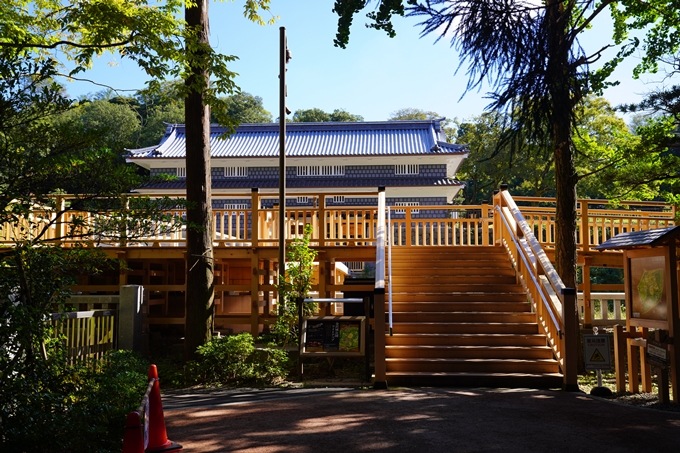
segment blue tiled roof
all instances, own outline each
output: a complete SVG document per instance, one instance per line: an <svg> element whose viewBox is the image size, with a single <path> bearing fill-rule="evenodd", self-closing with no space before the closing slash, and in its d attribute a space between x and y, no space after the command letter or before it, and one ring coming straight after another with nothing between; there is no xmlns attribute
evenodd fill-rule
<svg viewBox="0 0 680 453"><path fill-rule="evenodd" d="M286 184L288 188L308 189L321 188L376 188L376 178L304 178L294 179L287 179ZM397 178L380 178L380 186L397 187L462 186L461 182L455 179L431 177ZM254 187L263 188L278 188L278 179L263 179L240 178L236 179L213 179L212 184L212 189L248 189ZM142 188L146 189L169 190L184 190L186 182L183 178L173 181L161 181L148 184Z"/></svg>
<svg viewBox="0 0 680 453"><path fill-rule="evenodd" d="M373 156L424 156L431 155L464 154L468 152L466 146L445 143L439 120L423 121L343 122L308 123L286 123L286 155L290 157ZM240 157L277 157L279 153L279 126L276 122L266 124L244 124L238 127L237 132L227 139L219 138L226 132L224 128L213 125L211 129L211 154L213 158ZM186 137L184 125L169 125L162 142L157 146L134 150L130 150L132 158L184 158Z"/></svg>

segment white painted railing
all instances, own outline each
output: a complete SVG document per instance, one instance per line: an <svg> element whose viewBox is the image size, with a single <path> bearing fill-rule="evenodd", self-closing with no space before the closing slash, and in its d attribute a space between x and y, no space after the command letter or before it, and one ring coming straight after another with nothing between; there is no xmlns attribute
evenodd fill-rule
<svg viewBox="0 0 680 453"><path fill-rule="evenodd" d="M590 305L592 325L597 326L609 326L617 324L625 325L626 320L625 293L607 292L593 292L590 296L591 303ZM578 293L578 311L582 321L584 318L585 303L583 293Z"/></svg>

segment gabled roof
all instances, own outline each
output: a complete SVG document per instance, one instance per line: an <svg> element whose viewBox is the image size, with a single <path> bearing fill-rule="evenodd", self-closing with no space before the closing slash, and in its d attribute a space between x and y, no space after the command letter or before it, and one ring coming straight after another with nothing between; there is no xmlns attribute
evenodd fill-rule
<svg viewBox="0 0 680 453"><path fill-rule="evenodd" d="M439 120L422 121L344 122L302 123L286 123L286 155L292 157L397 156L417 156L463 154L468 154L467 146L445 143ZM225 129L216 125L212 125L210 140L212 158L247 157L277 157L279 153L279 126L276 122L265 124L243 124L238 127L236 133L225 139L219 138L225 133ZM159 145L130 151L132 160L140 158L185 158L186 137L184 125L169 125L164 137Z"/></svg>
<svg viewBox="0 0 680 453"><path fill-rule="evenodd" d="M627 249L639 247L654 247L665 244L672 240L680 239L680 226L675 226L666 228L637 231L633 232L621 233L599 245L594 248L599 251L613 249Z"/></svg>

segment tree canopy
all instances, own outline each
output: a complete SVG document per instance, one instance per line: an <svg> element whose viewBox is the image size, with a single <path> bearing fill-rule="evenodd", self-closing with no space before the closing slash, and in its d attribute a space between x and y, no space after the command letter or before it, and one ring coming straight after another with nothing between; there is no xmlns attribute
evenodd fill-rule
<svg viewBox="0 0 680 453"><path fill-rule="evenodd" d="M453 125L453 119L448 119L434 111L427 111L416 108L412 108L403 108L391 113L391 116L387 119L391 121L404 120L442 120L441 124L446 136L447 142L453 143L455 140L456 129Z"/></svg>
<svg viewBox="0 0 680 453"><path fill-rule="evenodd" d="M330 113L324 111L318 108L312 108L310 109L299 109L294 112L292 120L294 122L360 122L365 120L361 115L352 114L343 109L336 109Z"/></svg>

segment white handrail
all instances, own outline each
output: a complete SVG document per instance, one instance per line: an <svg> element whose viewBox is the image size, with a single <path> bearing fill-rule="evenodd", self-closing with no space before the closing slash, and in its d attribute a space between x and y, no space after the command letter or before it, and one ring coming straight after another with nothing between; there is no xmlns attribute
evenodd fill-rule
<svg viewBox="0 0 680 453"><path fill-rule="evenodd" d="M392 294L392 241L390 233L392 227L391 224L391 211L389 205L387 208L387 220L388 228L387 232L388 250L388 317L389 333L391 337L393 334L393 308L392 303L393 299Z"/></svg>
<svg viewBox="0 0 680 453"><path fill-rule="evenodd" d="M384 289L385 285L385 203L386 205L385 191L383 190L378 192L378 213L376 239L376 251L375 289Z"/></svg>
<svg viewBox="0 0 680 453"><path fill-rule="evenodd" d="M539 294L542 300L544 306L547 310L553 324L557 327L557 331L560 337L563 335L563 332L545 295L543 291L539 291ZM516 241L514 234L510 234L510 237L515 245L516 248L527 269L534 269L534 266L530 264L527 258L525 248ZM507 220L501 210L497 205L495 208L501 215L500 216L508 232L513 233ZM535 286L540 289L542 284L536 279L535 272L530 272L530 276Z"/></svg>

